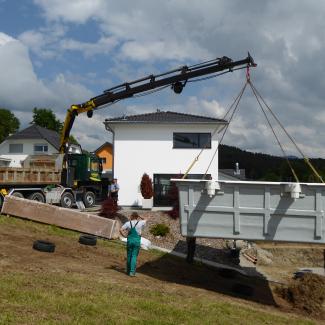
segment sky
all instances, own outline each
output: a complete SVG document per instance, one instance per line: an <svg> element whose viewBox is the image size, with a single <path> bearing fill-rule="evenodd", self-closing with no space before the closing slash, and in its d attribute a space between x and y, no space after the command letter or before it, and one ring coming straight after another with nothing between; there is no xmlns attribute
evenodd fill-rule
<svg viewBox="0 0 325 325"><path fill-rule="evenodd" d="M227 56L234 60L244 59L249 51L258 66L250 71L253 84L303 152L310 157L325 157L325 80L325 2L320 0L274 0L270 1L250 0L167 0L163 1L145 0L132 1L128 0L0 0L0 107L9 109L20 119L22 129L32 121L32 111L34 107L52 109L60 120L64 120L66 110L73 104L79 104L101 94L104 90L119 84L153 74L158 74L181 66L194 64L220 57ZM118 116L153 112L158 109L218 118L222 118L245 83L245 70L240 70L204 81L187 84L181 95L176 95L169 88L149 96L124 100L95 112L90 120L85 114L77 117L72 132L84 149L93 151L110 138L103 124L104 119ZM280 155L281 151L252 92L247 88L222 143L252 151ZM299 156L293 145L276 124L271 121L287 154Z"/></svg>

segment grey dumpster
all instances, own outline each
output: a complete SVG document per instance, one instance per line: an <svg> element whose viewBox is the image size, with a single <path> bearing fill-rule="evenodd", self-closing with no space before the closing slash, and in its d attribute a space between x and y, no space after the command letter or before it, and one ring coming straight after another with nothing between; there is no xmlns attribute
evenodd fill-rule
<svg viewBox="0 0 325 325"><path fill-rule="evenodd" d="M244 181L217 181L172 179L176 184L179 190L180 210L180 225L182 235L192 237L204 237L237 239L319 243L325 243L324 209L325 205L325 184L299 183L252 182Z"/></svg>

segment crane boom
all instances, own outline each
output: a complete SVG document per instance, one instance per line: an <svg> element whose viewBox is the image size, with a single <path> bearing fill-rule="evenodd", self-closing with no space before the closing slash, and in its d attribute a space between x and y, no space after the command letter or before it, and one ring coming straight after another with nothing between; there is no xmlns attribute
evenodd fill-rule
<svg viewBox="0 0 325 325"><path fill-rule="evenodd" d="M94 110L102 106L113 103L119 100L129 98L136 94L137 94L167 86L171 86L175 93L180 93L188 80L197 78L201 76L207 75L226 70L224 73L231 72L234 70L245 68L247 66L257 66L248 52L248 56L244 60L235 61L225 56L209 61L197 64L189 67L185 66L157 75L151 75L131 82L127 82L106 90L100 95L90 99L90 100L78 105L72 105L67 111L63 129L61 136L60 151L61 153L65 153L71 130L76 116L81 113L87 112L88 117L92 116ZM233 69L238 66L240 68Z"/></svg>

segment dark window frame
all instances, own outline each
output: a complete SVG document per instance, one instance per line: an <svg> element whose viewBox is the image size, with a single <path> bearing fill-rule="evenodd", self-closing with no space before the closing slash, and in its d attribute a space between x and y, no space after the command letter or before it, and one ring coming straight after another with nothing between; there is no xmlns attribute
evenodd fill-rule
<svg viewBox="0 0 325 325"><path fill-rule="evenodd" d="M212 137L210 132L173 132L173 149L203 149L203 148L207 149L211 149L212 141ZM176 139L177 135L179 137L184 137L184 138L188 137L189 141L183 143L190 143L191 140L190 137L195 138L195 137L198 139L193 139L197 142L192 142L192 146L190 146L186 145L182 146L180 141ZM204 136L208 136L208 143L207 145L207 141L204 140Z"/></svg>
<svg viewBox="0 0 325 325"><path fill-rule="evenodd" d="M12 154L19 153L23 154L24 150L24 146L23 143L9 143L9 153L14 153ZM17 148L22 148L18 150L16 150L18 149L14 150L13 151L14 147Z"/></svg>
<svg viewBox="0 0 325 325"><path fill-rule="evenodd" d="M153 203L154 207L171 207L172 203L169 196L169 193L172 187L172 185L170 181L170 179L175 178L180 178L181 174L163 173L154 173L153 176L153 186L154 190ZM189 179L202 179L203 176L206 179L211 179L211 174L203 175L205 174L188 174L186 178Z"/></svg>

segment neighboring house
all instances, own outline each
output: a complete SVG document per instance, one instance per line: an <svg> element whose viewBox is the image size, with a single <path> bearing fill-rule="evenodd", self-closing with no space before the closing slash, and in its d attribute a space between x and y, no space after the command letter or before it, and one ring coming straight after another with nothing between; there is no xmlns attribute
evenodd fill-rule
<svg viewBox="0 0 325 325"><path fill-rule="evenodd" d="M41 127L37 125L33 124L27 128L7 137L0 145L0 164L3 166L17 167L21 167L21 162L29 155L45 154L49 154L58 153L60 145L60 137L58 133L54 131Z"/></svg>
<svg viewBox="0 0 325 325"><path fill-rule="evenodd" d="M104 178L112 178L113 155L113 147L111 143L107 142L103 144L97 149L93 152L102 160L103 171L102 176Z"/></svg>
<svg viewBox="0 0 325 325"><path fill-rule="evenodd" d="M154 206L171 206L168 194L170 186L170 178L176 177L180 174L184 174L195 158L207 144L207 148L203 152L191 170L189 177L195 177L199 178L203 176L216 151L218 145L217 132L212 136L215 130L221 129L228 121L214 118L158 110L157 112L147 114L119 117L121 118L106 119L104 123L107 129L113 131L113 148L114 154L113 171L114 177L117 177L120 186L119 199L119 204L126 206L132 206L141 205L142 199L139 186L143 173L147 173L152 178L154 186ZM216 154L208 172L214 179L218 179L218 155Z"/></svg>

